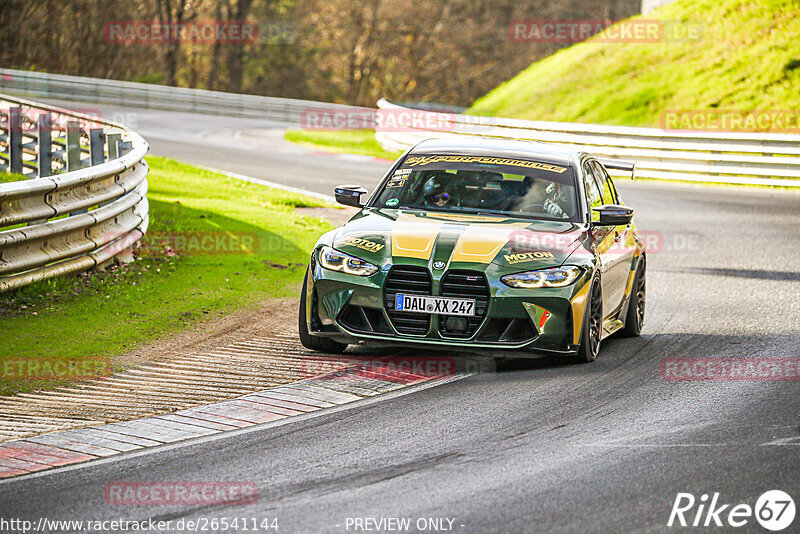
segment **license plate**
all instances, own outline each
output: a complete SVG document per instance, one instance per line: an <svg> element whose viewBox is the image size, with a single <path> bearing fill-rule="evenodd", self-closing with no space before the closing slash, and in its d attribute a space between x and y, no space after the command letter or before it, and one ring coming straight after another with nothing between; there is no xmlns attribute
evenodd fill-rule
<svg viewBox="0 0 800 534"><path fill-rule="evenodd" d="M397 293L395 303L395 310L402 311L435 314L470 316L475 316L475 299L466 299L413 295Z"/></svg>

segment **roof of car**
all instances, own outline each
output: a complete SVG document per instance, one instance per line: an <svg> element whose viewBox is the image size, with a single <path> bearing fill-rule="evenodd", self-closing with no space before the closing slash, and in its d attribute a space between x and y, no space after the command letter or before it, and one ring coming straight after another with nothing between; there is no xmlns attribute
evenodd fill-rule
<svg viewBox="0 0 800 534"><path fill-rule="evenodd" d="M536 160L542 162L569 165L571 157L577 152L572 148L530 141L509 140L466 136L460 136L440 139L430 139L421 142L411 149L410 154L442 154L465 155L481 155L511 157Z"/></svg>

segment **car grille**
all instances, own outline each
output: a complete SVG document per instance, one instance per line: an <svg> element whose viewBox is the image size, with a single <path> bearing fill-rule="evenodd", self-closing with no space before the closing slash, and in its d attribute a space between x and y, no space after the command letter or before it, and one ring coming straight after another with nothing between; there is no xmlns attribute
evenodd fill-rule
<svg viewBox="0 0 800 534"><path fill-rule="evenodd" d="M472 337L480 326L486 314L489 301L489 288L483 273L477 271L461 270L453 270L447 272L442 280L441 296L460 298L468 298L476 300L475 316L467 317L468 325L466 331L456 332L448 331L446 324L447 315L441 315L439 321L439 330L442 337L465 338Z"/></svg>
<svg viewBox="0 0 800 534"><path fill-rule="evenodd" d="M430 328L430 315L417 313L399 312L394 310L395 302L397 293L425 295L431 295L432 289L431 276L426 268L413 266L394 266L388 274L384 287L384 300L387 312L394 327L399 333L415 335L426 335Z"/></svg>

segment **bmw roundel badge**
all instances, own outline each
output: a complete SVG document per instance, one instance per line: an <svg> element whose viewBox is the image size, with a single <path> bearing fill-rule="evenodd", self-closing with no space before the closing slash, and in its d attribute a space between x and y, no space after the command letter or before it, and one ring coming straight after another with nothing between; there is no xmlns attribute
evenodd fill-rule
<svg viewBox="0 0 800 534"><path fill-rule="evenodd" d="M445 262L441 261L437 261L433 263L433 268L439 270L443 269L445 266Z"/></svg>

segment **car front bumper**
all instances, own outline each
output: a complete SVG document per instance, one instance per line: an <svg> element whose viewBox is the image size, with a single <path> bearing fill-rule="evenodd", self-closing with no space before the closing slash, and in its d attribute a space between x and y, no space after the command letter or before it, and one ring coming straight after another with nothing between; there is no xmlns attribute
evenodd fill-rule
<svg viewBox="0 0 800 534"><path fill-rule="evenodd" d="M508 287L490 274L486 274L489 291L488 305L485 314L475 332L468 336L455 337L442 331L441 324L443 317L431 315L428 331L424 334L413 335L399 332L387 310L384 287L389 268L368 277L349 275L324 269L317 262L312 262L307 281L306 318L310 334L330 338L343 343L382 346L412 345L436 349L498 349L520 351L520 356L529 351L563 354L573 354L578 350L586 297L591 276L587 271L575 283L563 288L517 289ZM440 294L434 289L431 294Z"/></svg>

